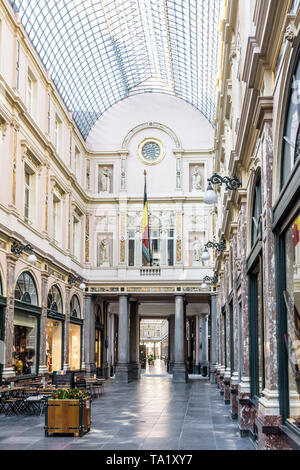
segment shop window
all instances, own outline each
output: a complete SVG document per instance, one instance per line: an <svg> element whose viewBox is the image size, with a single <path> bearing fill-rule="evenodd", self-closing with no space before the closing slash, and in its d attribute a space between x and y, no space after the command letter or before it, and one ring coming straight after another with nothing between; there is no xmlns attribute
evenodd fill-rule
<svg viewBox="0 0 300 470"><path fill-rule="evenodd" d="M51 374L51 372L60 370L62 367L62 352L63 322L55 319L47 318L46 335L46 361L48 370Z"/></svg>
<svg viewBox="0 0 300 470"><path fill-rule="evenodd" d="M81 318L81 313L80 304L77 296L75 295L74 294L71 300L70 307L71 316L75 318Z"/></svg>
<svg viewBox="0 0 300 470"><path fill-rule="evenodd" d="M61 295L59 290L57 286L53 285L50 289L48 293L47 302L47 308L53 312L56 312L63 313L63 304Z"/></svg>
<svg viewBox="0 0 300 470"><path fill-rule="evenodd" d="M61 201L54 193L53 195L53 238L56 243L60 244L61 242L61 231L62 233L61 226Z"/></svg>
<svg viewBox="0 0 300 470"><path fill-rule="evenodd" d="M73 217L73 254L79 261L80 257L80 239L81 241L80 233L81 225L80 220L75 217Z"/></svg>
<svg viewBox="0 0 300 470"><path fill-rule="evenodd" d="M135 232L133 231L129 231L128 236L128 265L130 266L134 266L135 264Z"/></svg>
<svg viewBox="0 0 300 470"><path fill-rule="evenodd" d="M26 222L31 222L34 220L35 212L35 174L29 166L25 165L24 176L24 218Z"/></svg>
<svg viewBox="0 0 300 470"><path fill-rule="evenodd" d="M283 187L289 176L296 162L300 156L300 136L299 113L300 88L299 84L300 76L300 62L298 59L291 81L286 116L283 139L283 146L281 170L281 188Z"/></svg>
<svg viewBox="0 0 300 470"><path fill-rule="evenodd" d="M234 317L233 306L233 302L231 301L229 305L230 311L230 359L231 375L233 375L234 369Z"/></svg>
<svg viewBox="0 0 300 470"><path fill-rule="evenodd" d="M37 333L38 321L37 316L15 312L14 317L14 326L13 349L13 357L12 361L16 376L17 375L30 375L36 373L37 342Z"/></svg>
<svg viewBox="0 0 300 470"><path fill-rule="evenodd" d="M36 286L34 280L32 276L29 272L25 271L19 277L16 284L15 291L15 299L19 300L26 303L34 305L38 305L38 298Z"/></svg>
<svg viewBox="0 0 300 470"><path fill-rule="evenodd" d="M97 369L100 369L102 365L101 357L102 345L101 329L100 328L96 328L95 333L95 365Z"/></svg>
<svg viewBox="0 0 300 470"><path fill-rule="evenodd" d="M300 429L300 215L297 216L286 232L285 237L285 254L286 276L286 287L283 293L286 310L286 332L284 336L285 344L287 349L288 361L288 384L289 422Z"/></svg>
<svg viewBox="0 0 300 470"><path fill-rule="evenodd" d="M79 370L80 368L80 361L81 339L81 325L70 323L69 328L69 357L70 369L73 370Z"/></svg>

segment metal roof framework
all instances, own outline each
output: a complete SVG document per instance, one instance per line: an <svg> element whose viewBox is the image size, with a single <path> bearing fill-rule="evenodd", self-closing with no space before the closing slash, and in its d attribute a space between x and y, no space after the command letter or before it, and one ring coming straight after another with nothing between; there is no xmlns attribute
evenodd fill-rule
<svg viewBox="0 0 300 470"><path fill-rule="evenodd" d="M23 26L44 65L51 77L82 135L85 140L96 120L111 106L121 100L138 93L153 92L169 93L179 97L196 107L213 124L215 112L216 77L218 61L220 0L10 0L13 9L18 12Z"/></svg>

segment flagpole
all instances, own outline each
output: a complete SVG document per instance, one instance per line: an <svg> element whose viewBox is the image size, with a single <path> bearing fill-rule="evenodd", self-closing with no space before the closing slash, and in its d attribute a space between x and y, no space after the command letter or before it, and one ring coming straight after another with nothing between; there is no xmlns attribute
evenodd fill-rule
<svg viewBox="0 0 300 470"><path fill-rule="evenodd" d="M147 210L148 228L148 234L149 246L149 250L150 266L152 266L152 254L151 250L150 233L149 221L148 212L148 204L147 206ZM147 195L147 186L146 177L147 173L145 168L144 173L145 191Z"/></svg>

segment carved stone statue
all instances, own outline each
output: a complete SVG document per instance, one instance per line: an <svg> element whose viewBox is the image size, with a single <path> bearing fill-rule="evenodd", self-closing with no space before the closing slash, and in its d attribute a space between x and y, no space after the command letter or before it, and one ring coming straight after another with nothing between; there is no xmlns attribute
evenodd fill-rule
<svg viewBox="0 0 300 470"><path fill-rule="evenodd" d="M111 171L108 167L104 166L100 173L101 183L101 192L103 192L110 193L111 179Z"/></svg>
<svg viewBox="0 0 300 470"><path fill-rule="evenodd" d="M201 190L202 188L201 177L201 173L200 168L197 164L194 169L192 175L192 189L195 190Z"/></svg>
<svg viewBox="0 0 300 470"><path fill-rule="evenodd" d="M100 242L100 264L103 266L109 266L109 240L107 239L102 239Z"/></svg>
<svg viewBox="0 0 300 470"><path fill-rule="evenodd" d="M201 260L201 249L199 240L195 239L192 245L192 261L195 262L200 262Z"/></svg>

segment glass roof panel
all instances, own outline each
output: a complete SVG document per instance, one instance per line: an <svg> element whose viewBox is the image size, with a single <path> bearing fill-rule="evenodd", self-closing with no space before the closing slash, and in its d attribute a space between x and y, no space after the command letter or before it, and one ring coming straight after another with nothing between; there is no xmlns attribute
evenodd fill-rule
<svg viewBox="0 0 300 470"><path fill-rule="evenodd" d="M215 99L219 38L218 32L220 8L220 0L34 0L11 0L12 7L19 12L22 24L74 119L82 135L86 139L92 127L101 114L116 102L134 94L153 91L171 93L183 99L199 109L213 125L215 114Z"/></svg>

